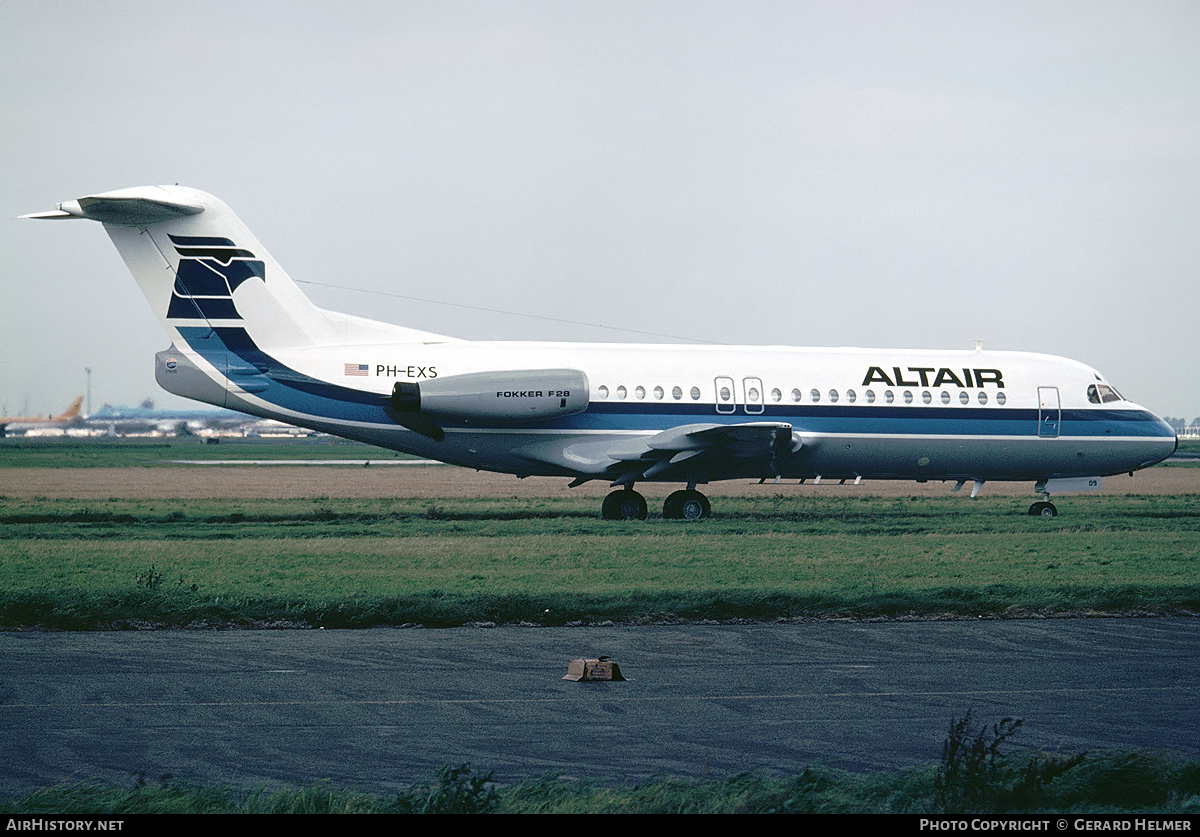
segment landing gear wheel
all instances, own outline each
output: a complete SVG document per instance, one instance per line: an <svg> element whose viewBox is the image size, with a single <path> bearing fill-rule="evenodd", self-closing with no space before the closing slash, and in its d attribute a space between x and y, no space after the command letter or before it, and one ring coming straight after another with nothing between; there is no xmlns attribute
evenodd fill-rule
<svg viewBox="0 0 1200 837"><path fill-rule="evenodd" d="M643 496L634 490L625 489L614 491L605 497L602 507L602 517L606 520L645 520L648 512L647 504Z"/></svg>
<svg viewBox="0 0 1200 837"><path fill-rule="evenodd" d="M663 519L681 519L681 513L680 508L684 492L682 491L676 491L671 494L665 499L663 507Z"/></svg>
<svg viewBox="0 0 1200 837"><path fill-rule="evenodd" d="M676 519L697 520L709 517L711 512L710 504L706 496L698 491L689 489L674 492L665 499L662 516L666 519Z"/></svg>
<svg viewBox="0 0 1200 837"><path fill-rule="evenodd" d="M1051 502L1035 502L1029 507L1028 514L1031 516L1039 516L1052 518L1057 516L1057 509Z"/></svg>

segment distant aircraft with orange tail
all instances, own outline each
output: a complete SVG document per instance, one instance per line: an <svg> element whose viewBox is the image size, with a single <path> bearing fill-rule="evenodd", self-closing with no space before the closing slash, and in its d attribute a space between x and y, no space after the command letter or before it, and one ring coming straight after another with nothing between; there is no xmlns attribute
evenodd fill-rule
<svg viewBox="0 0 1200 837"><path fill-rule="evenodd" d="M0 417L0 438L4 437L14 430L28 430L34 427L55 426L65 426L81 421L80 412L84 396L80 396L75 399L64 413L56 416L32 416Z"/></svg>

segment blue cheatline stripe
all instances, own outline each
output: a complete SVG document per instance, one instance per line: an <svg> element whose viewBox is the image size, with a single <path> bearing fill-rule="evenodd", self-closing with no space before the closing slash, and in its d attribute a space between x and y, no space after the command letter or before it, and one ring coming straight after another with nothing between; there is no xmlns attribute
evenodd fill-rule
<svg viewBox="0 0 1200 837"><path fill-rule="evenodd" d="M719 414L698 410L696 405L631 404L606 402L590 404L587 414L596 423L616 428L627 426L631 415L656 416L656 425L664 428L692 422L742 423L752 421L773 421L792 423L797 429L820 433L992 436L1036 436L1039 419L1038 409L961 407L790 405L769 405L760 413ZM1139 436L1152 437L1172 435L1154 415L1141 410L1061 410L1060 436Z"/></svg>
<svg viewBox="0 0 1200 837"><path fill-rule="evenodd" d="M251 383L256 397L285 410L324 419L387 424L393 423L384 410L387 399L379 394L323 382L292 369L260 350L243 327L180 327L178 331L189 347L221 371L229 367L239 370L230 379L236 384Z"/></svg>
<svg viewBox="0 0 1200 837"><path fill-rule="evenodd" d="M1036 409L962 407L807 405L769 405L760 413L717 414L712 404L684 404L653 402L592 402L584 413L518 427L565 431L657 431L694 423L737 424L758 421L786 422L800 431L819 434L985 436L1037 436L1039 414ZM178 330L188 346L219 369L238 367L250 375L233 374L234 383L252 379L255 396L286 410L319 418L370 423L393 424L385 409L388 396L321 381L292 369L259 349L243 327L182 327ZM1130 436L1135 437L1173 436L1173 432L1149 412L1137 410L1061 410L1059 435L1078 437ZM474 421L469 426L503 428L512 424Z"/></svg>

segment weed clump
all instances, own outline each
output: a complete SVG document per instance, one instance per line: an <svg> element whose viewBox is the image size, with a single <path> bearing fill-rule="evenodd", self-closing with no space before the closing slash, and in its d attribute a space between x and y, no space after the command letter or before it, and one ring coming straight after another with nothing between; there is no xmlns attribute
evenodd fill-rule
<svg viewBox="0 0 1200 837"><path fill-rule="evenodd" d="M953 721L943 746L941 762L934 780L934 804L938 812L950 814L977 813L1000 813L1035 808L1047 802L1049 784L1084 762L1086 752L1064 760L1042 755L1017 760L1001 754L1000 747L1024 725L1022 719L1004 718L988 727L985 723L973 732L971 714L969 710L964 717Z"/></svg>
<svg viewBox="0 0 1200 837"><path fill-rule="evenodd" d="M137 587L149 590L155 590L159 588L162 582L162 573L156 570L156 566L152 564L148 570L138 573L135 578L135 583Z"/></svg>
<svg viewBox="0 0 1200 837"><path fill-rule="evenodd" d="M443 766L439 771L433 783L418 786L407 792L399 794L389 807L391 813L434 814L480 814L490 812L498 806L500 798L492 782L492 773L482 776L472 776L470 765L464 764L457 767Z"/></svg>

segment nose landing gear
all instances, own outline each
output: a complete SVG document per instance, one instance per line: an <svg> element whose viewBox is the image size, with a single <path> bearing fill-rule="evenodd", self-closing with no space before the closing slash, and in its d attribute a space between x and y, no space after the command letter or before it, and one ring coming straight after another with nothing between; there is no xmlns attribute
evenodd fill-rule
<svg viewBox="0 0 1200 837"><path fill-rule="evenodd" d="M1033 516L1040 516L1050 518L1057 516L1057 510L1053 503L1046 501L1034 502L1029 508L1028 515Z"/></svg>

